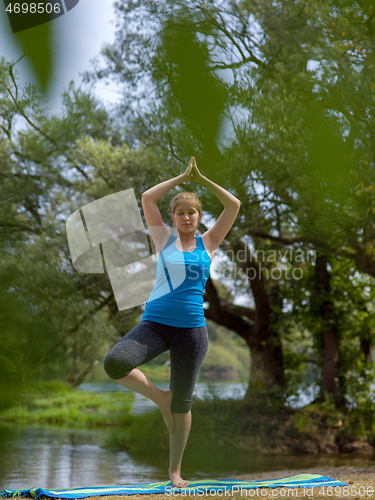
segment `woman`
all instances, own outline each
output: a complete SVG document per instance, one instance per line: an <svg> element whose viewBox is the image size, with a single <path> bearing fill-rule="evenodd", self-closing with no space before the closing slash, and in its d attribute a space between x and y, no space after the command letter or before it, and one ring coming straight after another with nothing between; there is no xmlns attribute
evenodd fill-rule
<svg viewBox="0 0 375 500"><path fill-rule="evenodd" d="M111 350L105 358L104 365L107 374L123 386L150 399L159 406L170 435L170 455L169 476L173 487L186 488L189 483L181 478L181 463L191 426L191 403L194 386L208 347L208 337L203 308L203 293L214 253L232 226L242 203L230 193L201 174L193 156L186 171L182 174L152 187L142 195L142 203L145 216L158 255L156 284L146 305L141 323L128 332ZM172 201L172 220L177 229L178 237L172 234L163 223L156 202L172 188L186 181L198 182L212 191L225 207L214 226L201 236L194 236L202 214L199 198L193 193L180 193ZM171 368L170 389L164 391L155 386L137 367L149 361L166 350L170 350Z"/></svg>

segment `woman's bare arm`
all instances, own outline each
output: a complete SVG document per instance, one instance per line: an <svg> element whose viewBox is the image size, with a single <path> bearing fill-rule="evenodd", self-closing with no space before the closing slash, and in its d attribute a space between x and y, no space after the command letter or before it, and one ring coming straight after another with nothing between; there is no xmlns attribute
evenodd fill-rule
<svg viewBox="0 0 375 500"><path fill-rule="evenodd" d="M229 192L200 173L194 159L194 163L192 171L192 180L201 184L206 187L217 196L217 197L225 207L214 226L211 228L204 234L206 242L208 243L207 248L210 251L215 250L223 240L231 228L240 209L241 201L239 200Z"/></svg>
<svg viewBox="0 0 375 500"><path fill-rule="evenodd" d="M191 173L193 163L191 159L189 165L183 174L158 184L149 189L142 194L142 204L144 213L148 227L156 248L157 254L165 244L170 236L170 232L163 222L161 215L156 203L160 198L174 187L186 181L192 180Z"/></svg>

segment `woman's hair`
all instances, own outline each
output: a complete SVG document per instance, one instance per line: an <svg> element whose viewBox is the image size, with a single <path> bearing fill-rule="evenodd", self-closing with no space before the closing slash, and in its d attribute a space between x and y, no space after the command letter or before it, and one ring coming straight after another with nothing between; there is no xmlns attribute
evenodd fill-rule
<svg viewBox="0 0 375 500"><path fill-rule="evenodd" d="M178 203L182 201L191 201L194 206L201 216L202 214L202 210L201 203L198 197L195 193L191 192L183 192L178 194L172 199L171 204L171 210L173 215L175 211Z"/></svg>

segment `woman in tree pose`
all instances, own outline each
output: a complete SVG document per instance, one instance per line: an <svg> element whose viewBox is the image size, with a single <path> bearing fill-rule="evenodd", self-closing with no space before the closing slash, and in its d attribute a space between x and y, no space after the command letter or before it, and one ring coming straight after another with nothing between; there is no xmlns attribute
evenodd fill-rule
<svg viewBox="0 0 375 500"><path fill-rule="evenodd" d="M147 302L141 322L127 333L111 350L105 358L104 365L107 375L126 388L144 395L158 405L170 435L170 453L169 476L173 487L186 488L189 483L181 478L181 462L190 431L193 389L208 347L208 334L204 318L203 295L212 259L216 250L232 226L239 210L241 202L227 191L204 176L199 171L193 156L186 171L181 175L156 185L142 194L142 204L146 220L159 257L157 263L156 284ZM202 211L199 199L194 193L188 192L179 193L171 202L173 224L177 229L176 236L164 225L156 202L172 188L186 181L198 182L212 191L224 205L224 209L214 226L201 236L195 235L198 224L202 217ZM137 367L170 349L170 389L164 391L155 386Z"/></svg>

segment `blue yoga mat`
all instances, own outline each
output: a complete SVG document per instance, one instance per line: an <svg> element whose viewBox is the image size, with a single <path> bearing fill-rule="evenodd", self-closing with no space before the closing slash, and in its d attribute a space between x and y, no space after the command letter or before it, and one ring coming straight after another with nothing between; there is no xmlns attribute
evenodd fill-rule
<svg viewBox="0 0 375 500"><path fill-rule="evenodd" d="M65 489L49 489L38 488L14 490L3 490L1 497L8 498L22 496L30 498L37 498L41 496L52 498L75 499L96 496L113 495L158 494L171 494L182 493L186 495L191 495L196 494L200 496L207 496L215 492L223 496L234 494L246 489L269 488L294 488L298 487L309 488L320 488L330 486L347 486L347 483L324 476L313 474L301 474L295 476L277 479L257 481L246 481L230 479L209 480L201 481L189 481L189 486L186 488L173 488L170 481L154 483L148 483L129 485L108 486Z"/></svg>

